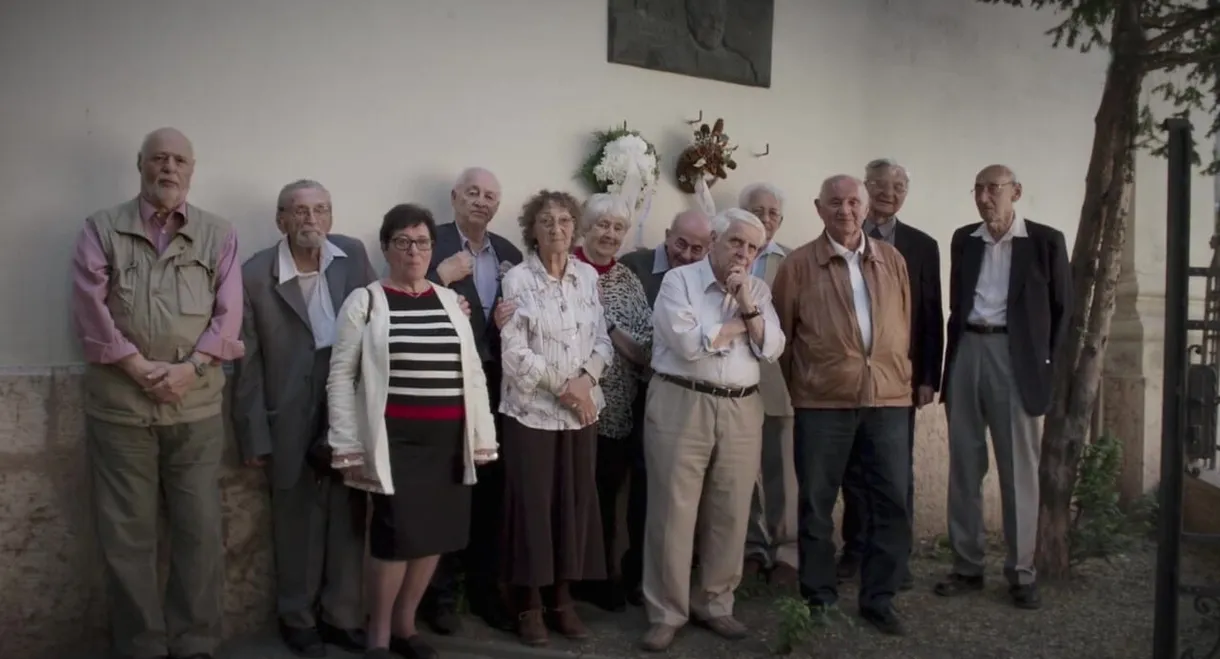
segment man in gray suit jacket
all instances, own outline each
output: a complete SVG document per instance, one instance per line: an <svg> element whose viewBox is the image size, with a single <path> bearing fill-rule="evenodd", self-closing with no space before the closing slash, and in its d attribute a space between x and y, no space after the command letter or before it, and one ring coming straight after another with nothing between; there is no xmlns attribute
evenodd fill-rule
<svg viewBox="0 0 1220 659"><path fill-rule="evenodd" d="M243 264L244 312L241 336L247 347L245 357L235 364L233 422L242 455L248 465L265 467L270 483L275 563L277 574L277 609L283 641L299 656L322 657L328 642L356 652L364 649L362 582L364 543L364 496L345 486L331 469L326 440L326 387L336 314L349 293L377 279L364 246L359 240L329 233L332 222L331 198L318 182L303 180L288 184L279 195L276 223L285 238L257 253Z"/></svg>

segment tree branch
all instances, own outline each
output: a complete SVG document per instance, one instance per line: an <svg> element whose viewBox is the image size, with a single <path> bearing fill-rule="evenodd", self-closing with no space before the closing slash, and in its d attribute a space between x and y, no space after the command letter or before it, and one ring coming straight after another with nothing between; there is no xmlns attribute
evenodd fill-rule
<svg viewBox="0 0 1220 659"><path fill-rule="evenodd" d="M1142 26L1146 29L1161 29L1160 33L1147 41L1147 46L1150 51L1155 51L1159 50L1175 40L1181 38L1191 31L1199 28L1214 20L1220 19L1220 6L1210 6L1206 8L1182 11L1159 17L1153 17L1142 20Z"/></svg>
<svg viewBox="0 0 1220 659"><path fill-rule="evenodd" d="M1193 65L1215 64L1220 61L1220 53L1212 51L1197 51L1149 53L1145 60L1145 70L1149 71Z"/></svg>

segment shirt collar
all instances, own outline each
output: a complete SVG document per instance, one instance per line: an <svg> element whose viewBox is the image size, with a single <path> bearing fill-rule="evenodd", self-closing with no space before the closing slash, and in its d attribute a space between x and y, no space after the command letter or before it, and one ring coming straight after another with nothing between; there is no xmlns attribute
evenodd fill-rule
<svg viewBox="0 0 1220 659"><path fill-rule="evenodd" d="M141 196L139 199L139 208L141 219L146 222L150 222L156 213L154 206ZM180 216L184 224L186 217L186 203L184 202L172 210L172 214Z"/></svg>
<svg viewBox="0 0 1220 659"><path fill-rule="evenodd" d="M660 274L666 272L671 268L667 254L665 242L655 247L652 274Z"/></svg>
<svg viewBox="0 0 1220 659"><path fill-rule="evenodd" d="M536 251L532 250L526 258L526 262L529 268L535 272L539 277L549 279L551 276L542 263L540 257ZM578 262L575 257L569 254L561 278L571 281L575 281L577 276L574 263Z"/></svg>
<svg viewBox="0 0 1220 659"><path fill-rule="evenodd" d="M894 233L899 219L895 216L883 224L877 223L874 219L870 218L866 219L864 225L864 230L865 234L869 234L873 229L877 229L883 237L888 240Z"/></svg>
<svg viewBox="0 0 1220 659"><path fill-rule="evenodd" d="M301 275L297 268L286 238L279 240L278 249L278 284L283 284L296 278ZM343 258L347 256L345 252L328 240L323 244L319 272L324 273L335 258Z"/></svg>
<svg viewBox="0 0 1220 659"><path fill-rule="evenodd" d="M1019 237L1024 238L1028 236L1025 220L1018 214L1010 226L1007 232L997 241L987 229L985 223L981 223L971 235L982 239L985 243L992 244L1002 243Z"/></svg>
<svg viewBox="0 0 1220 659"><path fill-rule="evenodd" d="M705 292L714 285L722 290L723 288L717 280L710 262L710 257L704 257L702 260L686 266L694 269L700 280L701 290Z"/></svg>
<svg viewBox="0 0 1220 659"><path fill-rule="evenodd" d="M859 246L854 250L849 250L835 241L827 232L826 236L835 254L845 259L853 254L859 258L864 254L868 237L864 235L861 236L861 240Z"/></svg>
<svg viewBox="0 0 1220 659"><path fill-rule="evenodd" d="M783 256L784 254L783 249L776 241L772 240L763 248L759 252L756 257L756 259L760 259L769 254L777 254Z"/></svg>
<svg viewBox="0 0 1220 659"><path fill-rule="evenodd" d="M460 243L461 247L465 249L470 249L469 240L455 220L454 225L459 235ZM490 235L490 233L485 232L485 239L481 251L487 252L492 250Z"/></svg>

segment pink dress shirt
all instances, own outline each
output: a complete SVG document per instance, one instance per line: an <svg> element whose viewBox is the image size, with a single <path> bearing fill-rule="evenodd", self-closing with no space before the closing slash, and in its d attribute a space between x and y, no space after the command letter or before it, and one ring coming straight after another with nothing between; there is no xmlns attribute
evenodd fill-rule
<svg viewBox="0 0 1220 659"><path fill-rule="evenodd" d="M106 303L109 287L108 263L95 226L88 221L78 237L73 263L73 313L77 332L83 346L86 360L92 363L111 364L137 353L139 349L117 330ZM230 231L223 242L218 263L218 281L212 318L208 328L199 338L195 347L198 352L206 354L218 361L230 361L243 356L244 348L238 338L242 319L242 289L240 277L231 276L238 269L236 231ZM147 236L160 255L165 250L185 218L185 204L164 217L158 217L152 205L143 199L139 201L141 217Z"/></svg>

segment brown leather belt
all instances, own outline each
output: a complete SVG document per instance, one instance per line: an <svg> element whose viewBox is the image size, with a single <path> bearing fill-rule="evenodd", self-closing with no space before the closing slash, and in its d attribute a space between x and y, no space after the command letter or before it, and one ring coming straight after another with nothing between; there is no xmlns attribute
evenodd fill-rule
<svg viewBox="0 0 1220 659"><path fill-rule="evenodd" d="M966 324L966 331L968 332L982 334L1007 334L1008 330L1007 326L992 326L977 324Z"/></svg>
<svg viewBox="0 0 1220 659"><path fill-rule="evenodd" d="M719 397L732 399L741 398L754 394L760 389L758 385L738 388L724 387L661 373L655 373L658 378L690 390Z"/></svg>

